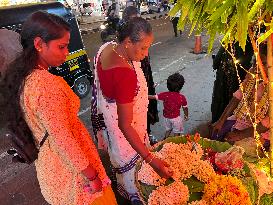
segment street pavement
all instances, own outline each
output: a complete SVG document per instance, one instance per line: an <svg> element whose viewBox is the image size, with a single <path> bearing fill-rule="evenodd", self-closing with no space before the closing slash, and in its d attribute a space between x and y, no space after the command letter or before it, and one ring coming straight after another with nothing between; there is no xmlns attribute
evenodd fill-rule
<svg viewBox="0 0 273 205"><path fill-rule="evenodd" d="M172 37L162 37L160 41L156 41L153 45L150 51L154 80L157 83L156 92L166 91L166 80L169 75L175 72L181 73L185 78L186 82L182 91L188 99L189 105L189 120L185 124L185 132L194 133L197 131L203 136L207 136L208 132L207 125L210 120L210 108L213 83L215 77L212 68L212 62L211 55L204 53L196 55L192 53L194 42L194 36L188 37L187 29L184 36L176 38ZM34 166L24 165L20 164L16 165L10 162L11 158L0 151L0 205L47 205L40 192L35 170ZM164 134L164 128L162 120L152 126L152 133L159 139L163 138ZM87 126L88 129L91 133L90 123L88 124L90 113L82 110L81 118ZM85 23L81 24L81 29L84 30L84 26L95 27L93 24L99 24L99 21L93 21L85 19ZM208 37L202 35L203 49L206 50ZM160 111L160 119L162 119L162 103L159 103L158 107ZM164 22L161 26L162 30L167 30L164 26L168 26L167 29L171 29L171 25L165 25ZM90 94L85 102L89 103ZM160 35L164 31L155 31ZM105 161L105 156L101 158ZM173 35L171 30L170 35ZM87 111L89 109L84 107ZM82 39L87 39L87 37Z"/></svg>

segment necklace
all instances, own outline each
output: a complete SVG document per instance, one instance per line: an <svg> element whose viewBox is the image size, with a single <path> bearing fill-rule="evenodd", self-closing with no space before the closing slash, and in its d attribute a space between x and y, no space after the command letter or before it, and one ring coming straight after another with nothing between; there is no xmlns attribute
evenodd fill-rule
<svg viewBox="0 0 273 205"><path fill-rule="evenodd" d="M42 66L39 64L37 65L38 69L43 70L47 70L49 69Z"/></svg>
<svg viewBox="0 0 273 205"><path fill-rule="evenodd" d="M117 45L114 45L112 49L117 55L121 58L131 67L134 67L131 65L133 64L128 61L130 60L125 59L125 57L117 52L116 49Z"/></svg>

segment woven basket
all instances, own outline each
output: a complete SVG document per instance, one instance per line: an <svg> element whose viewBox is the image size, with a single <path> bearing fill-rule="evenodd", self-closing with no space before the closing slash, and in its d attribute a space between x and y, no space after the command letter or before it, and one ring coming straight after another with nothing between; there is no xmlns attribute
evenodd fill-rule
<svg viewBox="0 0 273 205"><path fill-rule="evenodd" d="M138 172L141 168L143 161L141 158L137 163L136 167L135 176L136 185L138 189L139 195L141 199L144 204L147 204L150 193L155 189L156 189L156 186L154 186L148 185L143 183L138 180ZM222 142L211 140L202 137L198 143L202 146L203 149L207 148L211 148L215 151L218 152L223 152L229 149L229 148L233 146L226 142ZM173 137L167 138L167 139L156 144L152 147L152 151L157 151L161 150L164 144L167 143L172 142L178 144L182 143L186 143L187 141L186 137L182 136L178 136L180 137ZM193 135L192 138L193 140Z"/></svg>

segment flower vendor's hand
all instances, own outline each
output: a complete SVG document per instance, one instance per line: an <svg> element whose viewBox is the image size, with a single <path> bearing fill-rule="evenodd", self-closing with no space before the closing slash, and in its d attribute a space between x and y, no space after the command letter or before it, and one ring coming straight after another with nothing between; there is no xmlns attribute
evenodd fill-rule
<svg viewBox="0 0 273 205"><path fill-rule="evenodd" d="M225 122L226 121L219 120L218 121L212 124L212 134L220 132Z"/></svg>
<svg viewBox="0 0 273 205"><path fill-rule="evenodd" d="M166 179L171 177L173 174L173 172L169 166L166 162L158 158L154 158L150 164L160 177L166 178Z"/></svg>

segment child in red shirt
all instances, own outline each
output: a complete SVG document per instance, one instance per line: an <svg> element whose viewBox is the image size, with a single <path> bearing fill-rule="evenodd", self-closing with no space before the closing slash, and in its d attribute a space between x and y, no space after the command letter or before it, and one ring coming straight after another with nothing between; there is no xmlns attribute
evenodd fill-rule
<svg viewBox="0 0 273 205"><path fill-rule="evenodd" d="M149 95L149 99L153 99L162 100L163 102L164 109L163 110L164 121L166 130L165 137L166 139L170 134L172 131L176 137L182 133L183 133L184 129L183 125L183 121L180 115L180 111L181 107L183 108L184 116L184 120L187 121L188 119L188 113L187 102L186 97L182 94L180 92L184 84L184 78L181 74L177 73L173 73L175 74L170 75L167 80L167 87L169 91L170 92L164 92L160 93L157 95Z"/></svg>

